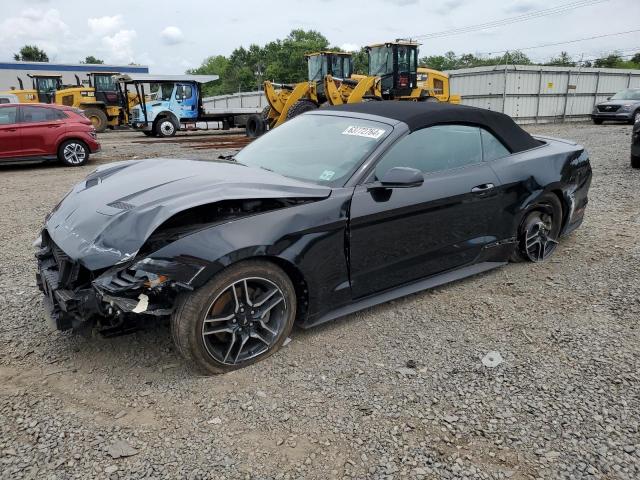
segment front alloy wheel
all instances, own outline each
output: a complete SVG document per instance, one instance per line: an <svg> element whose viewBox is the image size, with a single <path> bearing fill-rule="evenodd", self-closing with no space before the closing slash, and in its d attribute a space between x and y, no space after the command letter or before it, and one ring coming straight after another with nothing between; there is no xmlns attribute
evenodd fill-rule
<svg viewBox="0 0 640 480"><path fill-rule="evenodd" d="M295 290L287 274L275 264L267 261L250 260L233 265L225 269L196 291L179 296L171 320L173 340L179 351L201 369L209 373L222 373L247 366L266 357L279 349L291 331L296 313L296 297Z"/></svg>
<svg viewBox="0 0 640 480"><path fill-rule="evenodd" d="M64 164L70 166L81 166L86 162L89 156L89 151L85 144L76 140L70 140L63 143L60 147L58 153L58 159Z"/></svg>
<svg viewBox="0 0 640 480"><path fill-rule="evenodd" d="M237 281L228 286L212 303L202 323L202 333L204 345L208 352L217 362L227 365L238 365L264 353L274 344L286 321L286 304L283 292L276 284L264 278L248 277Z"/></svg>

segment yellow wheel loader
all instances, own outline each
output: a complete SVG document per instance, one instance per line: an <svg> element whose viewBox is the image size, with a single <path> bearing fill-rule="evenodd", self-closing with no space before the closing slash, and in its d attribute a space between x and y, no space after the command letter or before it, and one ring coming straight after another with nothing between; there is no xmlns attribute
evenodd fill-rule
<svg viewBox="0 0 640 480"><path fill-rule="evenodd" d="M274 128L287 120L307 111L315 109L327 101L324 78L329 74L338 78L349 78L352 73L352 58L350 53L327 51L321 51L304 55L307 61L308 73L307 81L294 84L276 84L269 81L264 81L264 92L268 103L261 115L253 115L248 118L246 126L246 134L250 137L258 137L268 129Z"/></svg>
<svg viewBox="0 0 640 480"><path fill-rule="evenodd" d="M328 102L334 105L349 103L357 103L368 100L436 101L452 103L460 103L460 96L449 94L449 78L445 73L417 66L418 60L418 43L399 40L394 42L373 45L366 47L369 59L369 76L354 75L349 79L336 79L328 75L325 79L325 88Z"/></svg>
<svg viewBox="0 0 640 480"><path fill-rule="evenodd" d="M88 77L88 86L83 85L76 75L76 85L63 85L61 75L28 75L32 80L32 89L24 89L21 79L18 79L21 89L11 90L7 92L17 96L18 100L23 103L51 103L79 108L83 110L85 115L91 120L97 132L104 132L107 127L119 126L127 123L126 112L124 101L128 103L130 108L137 104L137 98L134 94L130 94L125 97L113 77L118 72L89 72Z"/></svg>

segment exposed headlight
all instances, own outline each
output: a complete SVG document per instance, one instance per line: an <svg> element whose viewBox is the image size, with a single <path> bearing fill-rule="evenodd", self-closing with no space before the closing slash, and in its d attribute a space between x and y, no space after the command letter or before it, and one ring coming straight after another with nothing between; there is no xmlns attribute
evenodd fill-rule
<svg viewBox="0 0 640 480"><path fill-rule="evenodd" d="M630 111L632 107L632 105L630 104L626 104L628 105L623 105L621 108L622 111Z"/></svg>
<svg viewBox="0 0 640 480"><path fill-rule="evenodd" d="M170 280L186 284L189 284L204 268L204 266L181 263L162 259L146 258L137 262L130 268L134 271L137 278L147 277L147 281L143 284L148 287L154 287L162 284Z"/></svg>

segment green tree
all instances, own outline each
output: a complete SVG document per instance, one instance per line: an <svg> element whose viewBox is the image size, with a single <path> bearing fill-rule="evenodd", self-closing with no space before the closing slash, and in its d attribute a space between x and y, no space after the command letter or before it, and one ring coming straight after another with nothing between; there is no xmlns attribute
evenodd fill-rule
<svg viewBox="0 0 640 480"><path fill-rule="evenodd" d="M594 67L599 68L620 68L619 64L623 62L621 56L617 52L613 52L605 57L596 59L593 63Z"/></svg>
<svg viewBox="0 0 640 480"><path fill-rule="evenodd" d="M562 51L559 56L551 59L546 65L557 66L575 66L576 64L568 54L566 51Z"/></svg>
<svg viewBox="0 0 640 480"><path fill-rule="evenodd" d="M369 59L367 50L363 47L358 51L353 53L353 69L354 73L358 74L367 75L369 66Z"/></svg>
<svg viewBox="0 0 640 480"><path fill-rule="evenodd" d="M87 56L84 61L80 61L80 63L89 64L104 64L104 61L95 57L91 55L89 56Z"/></svg>
<svg viewBox="0 0 640 480"><path fill-rule="evenodd" d="M201 66L188 72L194 74L216 74L220 76L220 81L206 86L205 93L209 95L231 93L240 91L255 90L261 87L262 81L266 79L272 80L278 83L293 83L302 81L307 78L307 66L304 54L327 49L330 42L318 31L296 29L283 39L277 39L268 43L262 47L258 45L252 44L248 48L238 47L227 57L219 55L210 57L204 60Z"/></svg>
<svg viewBox="0 0 640 480"><path fill-rule="evenodd" d="M20 49L19 53L14 54L14 60L19 61L45 62L49 62L49 59L45 51L40 49L35 45L25 45Z"/></svg>
<svg viewBox="0 0 640 480"><path fill-rule="evenodd" d="M229 61L225 56L221 55L211 56L205 59L200 67L186 71L188 74L211 75L217 75L221 78L216 82L207 83L203 87L203 92L205 96L211 96L226 93L223 82L227 76L227 72Z"/></svg>

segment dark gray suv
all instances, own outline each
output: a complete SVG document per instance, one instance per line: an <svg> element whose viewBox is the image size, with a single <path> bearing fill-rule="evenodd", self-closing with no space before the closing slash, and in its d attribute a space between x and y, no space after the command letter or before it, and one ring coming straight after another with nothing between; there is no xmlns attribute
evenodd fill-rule
<svg viewBox="0 0 640 480"><path fill-rule="evenodd" d="M595 124L601 124L604 120L621 121L627 122L632 124L640 121L640 88L628 88L617 93L606 101L597 104L594 108L591 114L591 118Z"/></svg>

